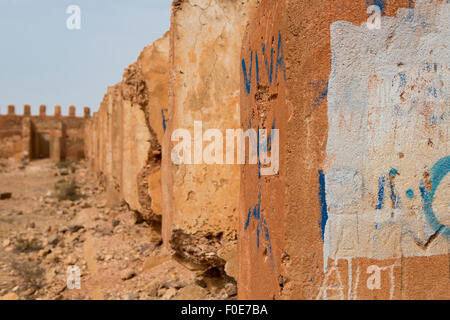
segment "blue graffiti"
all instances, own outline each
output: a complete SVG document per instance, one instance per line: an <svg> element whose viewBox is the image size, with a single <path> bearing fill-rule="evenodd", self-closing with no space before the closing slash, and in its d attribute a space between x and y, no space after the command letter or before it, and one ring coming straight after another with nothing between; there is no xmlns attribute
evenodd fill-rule
<svg viewBox="0 0 450 320"><path fill-rule="evenodd" d="M385 182L386 180L385 176L383 176L379 178L378 183L378 202L376 206L376 210L382 210L382 209L384 205L384 196Z"/></svg>
<svg viewBox="0 0 450 320"><path fill-rule="evenodd" d="M324 170L319 170L319 198L321 210L321 219L319 223L319 224L321 228L321 237L323 241L324 239L325 232L325 228L328 218L328 211L326 199L326 182L325 175L323 171Z"/></svg>
<svg viewBox="0 0 450 320"><path fill-rule="evenodd" d="M438 161L433 167L430 172L431 174L431 187L428 191L423 180L420 183L420 191L423 202L423 211L428 222L435 232L442 232L445 236L450 237L450 228L447 226L439 222L433 211L433 202L436 190L441 182L447 174L450 169L450 156L447 156ZM391 192L390 196L394 208L401 208L401 201L399 193L395 189L394 182L393 184L394 178L400 173L395 169L391 169L389 173L389 185ZM382 210L384 206L385 189L386 181L387 181L386 176L381 176L378 181L378 201L375 208L377 210ZM406 190L406 197L409 199L413 199L415 195L414 191L411 189Z"/></svg>
<svg viewBox="0 0 450 320"><path fill-rule="evenodd" d="M245 59L242 59L242 66L244 78L244 83L246 88L247 94L250 94L251 86L252 67L253 63L253 51L251 51L250 65L249 69L249 73L247 74Z"/></svg>
<svg viewBox="0 0 450 320"><path fill-rule="evenodd" d="M167 129L167 123L168 121L165 116L165 112L168 112L168 109L161 109L162 121L163 128L165 133Z"/></svg>
<svg viewBox="0 0 450 320"><path fill-rule="evenodd" d="M401 72L397 74L396 74L393 79L392 82L392 87L396 86L395 85L395 82L398 76L399 80L399 85L397 89L397 93L401 91L403 87L405 87L407 83L406 73Z"/></svg>
<svg viewBox="0 0 450 320"><path fill-rule="evenodd" d="M273 68L273 55L274 51L272 47L271 50L270 65L270 69L269 67L268 60L266 54L266 47L264 43L262 45L262 51L266 68L267 73L268 77L269 84L273 83L272 82ZM273 39L272 37L272 41L273 43Z"/></svg>
<svg viewBox="0 0 450 320"><path fill-rule="evenodd" d="M256 75L257 87L259 87L259 65L258 54L259 53L255 52L255 56L256 68ZM251 78L251 75L250 76Z"/></svg>
<svg viewBox="0 0 450 320"><path fill-rule="evenodd" d="M319 107L328 95L328 82L326 81L321 81L317 82L313 82L309 84L315 87L319 88L320 92L318 97L316 98L315 99L313 106L315 108Z"/></svg>
<svg viewBox="0 0 450 320"><path fill-rule="evenodd" d="M412 189L408 189L406 192L406 197L409 199L413 199L415 194L414 195L414 191Z"/></svg>
<svg viewBox="0 0 450 320"><path fill-rule="evenodd" d="M381 11L382 15L383 14L385 13L386 5L386 0L366 0L367 7L368 6L375 5L379 7Z"/></svg>
<svg viewBox="0 0 450 320"><path fill-rule="evenodd" d="M279 30L278 48L277 57L277 62L275 76L275 80L277 80L278 73L278 69L279 67L283 69L284 77L285 82L286 80L286 69L284 61L284 52L282 40L281 31Z"/></svg>
<svg viewBox="0 0 450 320"><path fill-rule="evenodd" d="M431 174L431 189L427 190L423 181L421 181L420 189L423 200L423 210L426 218L428 222L435 232L441 231L447 238L450 238L450 229L448 226L441 224L435 215L433 211L433 202L436 191L441 182L445 177L448 173L450 169L450 156L447 156L438 161L432 168L430 172Z"/></svg>
<svg viewBox="0 0 450 320"><path fill-rule="evenodd" d="M390 180L389 184L390 184L391 195L390 197L393 204L394 204L393 207L397 209L398 208L400 207L400 197L398 193L395 189L394 182L393 182L396 176L399 175L399 172L395 169L394 168L390 170L389 174Z"/></svg>
<svg viewBox="0 0 450 320"><path fill-rule="evenodd" d="M399 175L399 172L395 169L391 169L388 175L389 177L390 198L393 204L393 208L399 208L401 203L401 200L399 195L396 189L394 184L394 180L397 175ZM383 176L379 178L378 183L378 190L377 203L375 207L376 210L382 210L384 206L385 188L387 179L386 176Z"/></svg>
<svg viewBox="0 0 450 320"><path fill-rule="evenodd" d="M275 80L278 80L278 73L282 71L285 82L287 78L286 73L286 67L285 63L283 42L282 37L280 29L278 35L277 54L275 60ZM270 59L268 56L269 54L265 43L262 43L261 46L262 55L264 62L265 68L267 73L267 77L269 85L271 85L273 81L274 67L274 58L275 50L271 45L270 52ZM244 83L247 94L250 94L252 83L253 54L253 51L251 51L250 62L249 66L243 58L242 61L242 68L244 80ZM258 51L255 51L255 57L256 77L257 87L260 83L260 75L259 64ZM274 43L275 40L273 36L271 43Z"/></svg>
<svg viewBox="0 0 450 320"><path fill-rule="evenodd" d="M267 251L272 263L273 268L273 256L272 249L271 240L269 232L265 218L261 215L261 202L262 198L261 193L261 185L258 196L258 204L253 207L249 209L247 219L245 223L245 232L249 227L253 217L256 221L257 246L259 250L261 241L261 233L265 243L265 247Z"/></svg>

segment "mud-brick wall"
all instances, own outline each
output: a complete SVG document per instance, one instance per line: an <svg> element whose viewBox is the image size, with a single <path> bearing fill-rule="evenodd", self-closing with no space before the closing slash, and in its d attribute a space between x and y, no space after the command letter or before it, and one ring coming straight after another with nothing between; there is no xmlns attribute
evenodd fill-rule
<svg viewBox="0 0 450 320"><path fill-rule="evenodd" d="M22 117L14 115L0 115L0 158L13 158L20 159L22 155Z"/></svg>
<svg viewBox="0 0 450 320"><path fill-rule="evenodd" d="M25 115L16 115L14 106L10 105L8 111L8 115L4 115L0 116L0 139L2 143L0 147L0 157L5 158L27 159L46 158L50 158L57 162L63 160L79 160L84 158L84 130L85 121L89 116L89 108L85 107L85 117L75 117L75 107L71 105L71 115L67 116L62 116L60 106L55 106L55 116L46 116L46 105L40 105L40 115L31 115L30 109L30 105L25 105Z"/></svg>
<svg viewBox="0 0 450 320"><path fill-rule="evenodd" d="M239 298L259 299L449 299L449 256L450 218L448 210L448 171L450 167L448 149L449 65L449 4L445 1L418 0L414 1L351 1L261 0L251 20L243 42L241 78L241 126L246 129L249 125L280 129L280 175L259 178L258 166L245 165L242 169L239 234ZM368 29L366 9L374 2L382 9L381 29Z"/></svg>
<svg viewBox="0 0 450 320"><path fill-rule="evenodd" d="M200 270L214 268L221 270L227 261L236 265L237 227L240 180L238 165L208 164L202 160L203 149L207 147L208 143L204 143L202 148L191 149L192 164L176 164L172 162L172 151L177 144L170 139L175 130L184 129L189 131L194 145L194 121L201 122L203 132L209 129L218 129L225 135L226 129L239 129L239 71L240 51L243 32L247 22L252 1L215 0L211 1L174 1L172 6L170 38L169 115L168 131L164 145L163 166L163 238L166 245L175 251L177 257L191 268ZM230 276L237 277L230 264L227 269ZM200 144L204 138L200 132Z"/></svg>
<svg viewBox="0 0 450 320"><path fill-rule="evenodd" d="M109 205L114 205L124 199L131 209L139 213L140 218L159 227L161 220L162 211L161 196L161 145L165 130L168 107L168 71L169 33L144 49L135 63L131 64L124 72L122 82L108 88L99 109L88 123L85 132L87 143L85 148L90 166L106 189Z"/></svg>
<svg viewBox="0 0 450 320"><path fill-rule="evenodd" d="M63 157L67 160L77 160L85 158L84 149L84 126L86 122L86 118L82 117L62 117L61 119L63 126L63 135L62 139L63 143Z"/></svg>

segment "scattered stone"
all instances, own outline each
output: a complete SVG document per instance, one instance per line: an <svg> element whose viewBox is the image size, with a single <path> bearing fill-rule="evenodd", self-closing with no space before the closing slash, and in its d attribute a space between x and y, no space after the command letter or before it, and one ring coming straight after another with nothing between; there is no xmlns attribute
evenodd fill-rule
<svg viewBox="0 0 450 320"><path fill-rule="evenodd" d="M60 170L59 173L61 176L68 176L69 174L69 170L66 168L64 168Z"/></svg>
<svg viewBox="0 0 450 320"><path fill-rule="evenodd" d="M27 289L26 291L22 292L22 295L26 296L30 296L34 294L36 291L35 289L31 288Z"/></svg>
<svg viewBox="0 0 450 320"><path fill-rule="evenodd" d="M129 293L125 295L124 299L127 300L138 300L139 298L139 294L137 293Z"/></svg>
<svg viewBox="0 0 450 320"><path fill-rule="evenodd" d="M112 222L112 226L115 227L119 225L120 224L120 220L118 219L114 219Z"/></svg>
<svg viewBox="0 0 450 320"><path fill-rule="evenodd" d="M200 300L204 299L208 295L208 291L205 289L195 284L191 284L179 290L179 291L176 298L180 300Z"/></svg>
<svg viewBox="0 0 450 320"><path fill-rule="evenodd" d="M121 278L124 281L126 281L131 279L135 277L136 276L136 272L135 271L131 269L128 269L126 270L122 273Z"/></svg>
<svg viewBox="0 0 450 320"><path fill-rule="evenodd" d="M173 288L178 289L182 288L186 286L186 283L182 281L178 280L168 280L170 281L166 281L163 286L166 288Z"/></svg>
<svg viewBox="0 0 450 320"><path fill-rule="evenodd" d="M144 286L144 290L150 297L154 297L158 296L158 291L162 286L162 284L160 280L158 279L154 279L152 280Z"/></svg>
<svg viewBox="0 0 450 320"><path fill-rule="evenodd" d="M69 225L68 229L71 233L75 233L81 230L82 229L84 229L84 226L76 224L71 224L73 225Z"/></svg>
<svg viewBox="0 0 450 320"><path fill-rule="evenodd" d="M34 222L30 222L32 223L28 223L26 227L32 229L34 229L36 225L35 224Z"/></svg>
<svg viewBox="0 0 450 320"><path fill-rule="evenodd" d="M67 226L64 226L60 227L58 231L60 231L58 232L64 234L66 233L70 230L69 229Z"/></svg>
<svg viewBox="0 0 450 320"><path fill-rule="evenodd" d="M8 193L1 193L0 196L0 200L7 200L12 198L12 193L6 192Z"/></svg>
<svg viewBox="0 0 450 320"><path fill-rule="evenodd" d="M6 247L10 245L11 243L10 239L5 239L4 241L3 239L2 246L5 247Z"/></svg>
<svg viewBox="0 0 450 320"><path fill-rule="evenodd" d="M9 293L5 295L1 297L0 296L0 300L19 300L19 296L18 298L17 294L13 293Z"/></svg>
<svg viewBox="0 0 450 320"><path fill-rule="evenodd" d="M177 290L173 288L171 288L166 291L165 292L162 297L163 300L169 300L176 296L177 292Z"/></svg>
<svg viewBox="0 0 450 320"><path fill-rule="evenodd" d="M52 235L48 237L47 242L49 244L55 246L58 244L59 240L58 236L56 235Z"/></svg>
<svg viewBox="0 0 450 320"><path fill-rule="evenodd" d="M96 207L100 209L101 208L105 208L107 204L107 200L101 200L103 201L99 201L96 206Z"/></svg>
<svg viewBox="0 0 450 320"><path fill-rule="evenodd" d="M48 261L53 262L55 263L60 261L58 254L54 252L50 252L52 253L49 253L46 257Z"/></svg>
<svg viewBox="0 0 450 320"><path fill-rule="evenodd" d="M40 257L44 257L51 253L52 252L50 248L49 250L48 248L46 249L41 249L38 254Z"/></svg>
<svg viewBox="0 0 450 320"><path fill-rule="evenodd" d="M229 297L233 297L237 295L237 286L235 284L231 283L227 283L224 288L224 290L227 296Z"/></svg>
<svg viewBox="0 0 450 320"><path fill-rule="evenodd" d="M77 260L74 256L70 255L64 260L65 265L71 266L69 265L75 265Z"/></svg>

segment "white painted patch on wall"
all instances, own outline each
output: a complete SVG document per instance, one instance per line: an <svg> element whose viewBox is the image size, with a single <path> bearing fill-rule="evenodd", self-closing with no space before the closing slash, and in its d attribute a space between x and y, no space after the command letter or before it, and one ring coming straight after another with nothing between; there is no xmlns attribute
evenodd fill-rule
<svg viewBox="0 0 450 320"><path fill-rule="evenodd" d="M328 217L324 237L324 259L326 272L328 258L341 259L364 257L382 260L392 258L449 254L449 238L432 228L424 216L422 191L429 189L431 168L441 159L448 157L448 121L450 101L449 79L450 55L450 4L430 5L430 1L418 0L415 9L400 9L395 17L383 17L381 29L369 30L366 25L356 26L348 22L341 21L331 24L332 68L329 80L328 107L329 129L327 148L327 160L332 163L326 173L326 198L328 209ZM433 204L433 210L441 221L449 221L448 179L441 182L434 198L447 199Z"/></svg>

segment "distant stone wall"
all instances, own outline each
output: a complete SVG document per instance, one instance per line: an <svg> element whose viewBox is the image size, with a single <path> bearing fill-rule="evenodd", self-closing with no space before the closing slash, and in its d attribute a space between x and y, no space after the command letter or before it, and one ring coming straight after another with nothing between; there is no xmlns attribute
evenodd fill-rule
<svg viewBox="0 0 450 320"><path fill-rule="evenodd" d="M84 129L85 121L89 116L89 108L85 107L84 111L85 113L84 117L75 117L75 106L70 106L70 112L68 116L61 116L61 106L55 106L55 112L53 116L46 116L46 106L41 104L39 115L31 115L31 106L25 105L23 115L15 115L15 106L9 105L7 115L0 115L0 139L1 143L0 152L0 158L11 158L29 160L41 158L51 158L57 162L64 160L79 160L84 158Z"/></svg>
<svg viewBox="0 0 450 320"><path fill-rule="evenodd" d="M0 115L0 158L11 158L20 159L22 155L22 117L15 115Z"/></svg>

